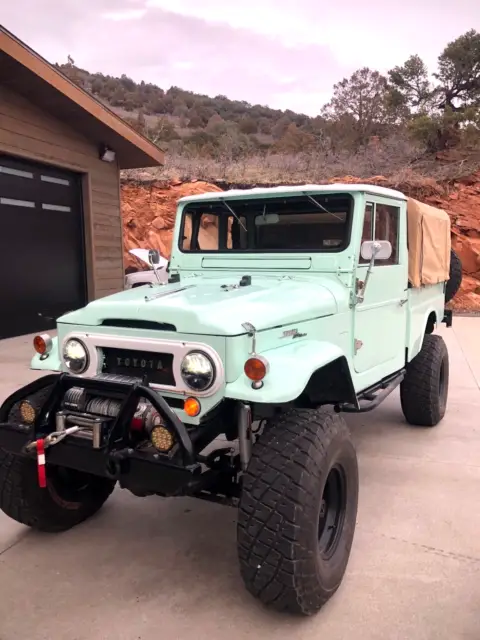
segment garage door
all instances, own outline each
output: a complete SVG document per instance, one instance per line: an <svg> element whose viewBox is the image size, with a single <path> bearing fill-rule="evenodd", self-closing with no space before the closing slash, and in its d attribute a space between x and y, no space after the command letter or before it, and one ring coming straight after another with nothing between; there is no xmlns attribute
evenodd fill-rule
<svg viewBox="0 0 480 640"><path fill-rule="evenodd" d="M75 309L86 303L86 288L80 176L45 165L34 164L8 156L0 156L0 339L55 328L55 319L67 311Z"/></svg>

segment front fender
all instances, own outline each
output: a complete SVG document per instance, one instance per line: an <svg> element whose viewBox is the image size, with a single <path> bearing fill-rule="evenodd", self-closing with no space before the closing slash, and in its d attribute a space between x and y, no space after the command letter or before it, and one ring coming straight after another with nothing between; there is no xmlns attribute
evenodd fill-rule
<svg viewBox="0 0 480 640"><path fill-rule="evenodd" d="M46 358L42 359L42 357L37 353L34 355L31 361L30 368L33 370L62 371L62 365L59 352L58 343L58 339L56 336L52 338L52 348Z"/></svg>
<svg viewBox="0 0 480 640"><path fill-rule="evenodd" d="M320 368L345 355L337 345L325 341L307 340L263 352L261 355L267 359L269 364L269 370L264 380L264 386L259 390L252 389L251 382L244 373L235 381L226 385L225 394L227 398L249 402L276 404L291 402L300 396L307 385L313 373Z"/></svg>

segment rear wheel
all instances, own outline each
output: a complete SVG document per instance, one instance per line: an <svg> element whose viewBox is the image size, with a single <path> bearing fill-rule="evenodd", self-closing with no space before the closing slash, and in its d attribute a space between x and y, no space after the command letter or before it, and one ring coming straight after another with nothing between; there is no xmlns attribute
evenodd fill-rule
<svg viewBox="0 0 480 640"><path fill-rule="evenodd" d="M446 410L448 396L449 374L449 363L448 350L442 337L434 334L426 334L424 338L422 349L408 365L406 375L400 386L400 395L403 414L409 423L416 426L436 426L444 417Z"/></svg>
<svg viewBox="0 0 480 640"><path fill-rule="evenodd" d="M40 488L38 484L36 461L30 458L12 454L0 449L0 509L8 516L21 523L36 529L49 532L58 532L66 530L80 523L97 512L108 498L115 487L114 481L84 473L47 464L47 488Z"/></svg>
<svg viewBox="0 0 480 640"><path fill-rule="evenodd" d="M358 501L358 469L356 455L347 426L341 416L322 408L318 410L293 410L270 422L254 446L251 460L243 481L238 524L238 550L241 573L247 589L263 603L276 609L309 616L317 612L338 589L345 573L354 536Z"/></svg>

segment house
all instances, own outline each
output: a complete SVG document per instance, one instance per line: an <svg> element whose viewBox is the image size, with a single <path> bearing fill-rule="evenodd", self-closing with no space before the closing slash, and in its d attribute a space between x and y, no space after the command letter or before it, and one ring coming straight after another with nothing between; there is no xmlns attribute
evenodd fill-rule
<svg viewBox="0 0 480 640"><path fill-rule="evenodd" d="M0 26L0 339L50 329L61 314L79 307L94 299L122 290L124 276L120 198L120 169L163 165L163 152L93 97L76 85L12 34Z"/></svg>

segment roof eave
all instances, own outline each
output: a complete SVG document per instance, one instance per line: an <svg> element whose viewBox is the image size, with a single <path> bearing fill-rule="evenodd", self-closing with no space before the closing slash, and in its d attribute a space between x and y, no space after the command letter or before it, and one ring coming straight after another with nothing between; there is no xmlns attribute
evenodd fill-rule
<svg viewBox="0 0 480 640"><path fill-rule="evenodd" d="M139 161L131 162L122 154L117 154L119 165L121 169L155 166L162 166L165 161L165 153L145 137L136 131L112 111L83 89L79 87L47 61L8 31L0 24L0 49L51 87L61 93L115 134L122 137L127 143L135 148L131 158L137 157Z"/></svg>

